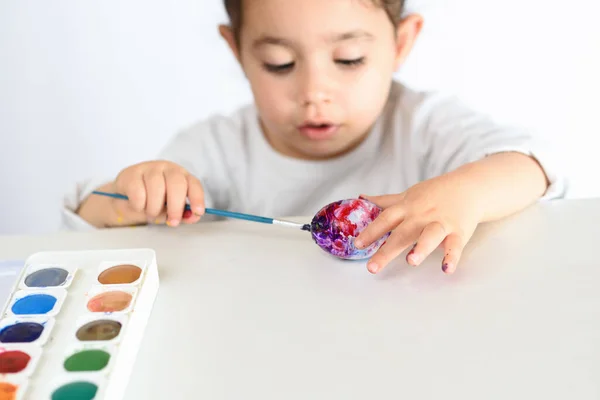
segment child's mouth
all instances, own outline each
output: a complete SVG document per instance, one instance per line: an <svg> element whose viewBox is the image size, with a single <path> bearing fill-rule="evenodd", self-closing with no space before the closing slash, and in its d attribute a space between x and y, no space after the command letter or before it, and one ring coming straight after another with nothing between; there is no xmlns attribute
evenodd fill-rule
<svg viewBox="0 0 600 400"><path fill-rule="evenodd" d="M305 136L313 140L325 140L329 139L334 136L337 131L338 131L339 125L334 124L330 123L306 123L299 127L299 131Z"/></svg>

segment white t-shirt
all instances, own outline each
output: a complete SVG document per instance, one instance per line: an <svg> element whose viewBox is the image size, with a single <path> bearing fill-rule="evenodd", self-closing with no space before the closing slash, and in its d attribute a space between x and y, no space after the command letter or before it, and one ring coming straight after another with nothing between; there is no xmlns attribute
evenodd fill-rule
<svg viewBox="0 0 600 400"><path fill-rule="evenodd" d="M543 167L551 184L542 200L565 197L567 185L554 160L528 132L499 125L486 116L473 111L454 98L435 93L418 92L394 81L387 104L368 137L353 151L337 158L324 161L309 161L290 158L275 151L266 140L260 128L257 111L253 105L242 108L230 116L215 116L200 122L175 136L157 158L172 161L181 165L198 178L204 186L206 206L210 207L271 217L300 216L311 216L328 203L347 198L355 198L362 194L373 195L403 192L418 182L449 172L464 164L498 152L515 151L534 156ZM66 196L63 213L65 227L72 229L92 229L90 225L73 213L90 192L106 181L92 179L80 183Z"/></svg>

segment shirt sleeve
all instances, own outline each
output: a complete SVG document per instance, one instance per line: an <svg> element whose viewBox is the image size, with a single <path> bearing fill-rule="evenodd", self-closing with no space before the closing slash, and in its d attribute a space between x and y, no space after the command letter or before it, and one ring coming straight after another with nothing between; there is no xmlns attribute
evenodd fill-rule
<svg viewBox="0 0 600 400"><path fill-rule="evenodd" d="M561 172L561 167L559 161L548 145L544 143L532 133L524 129L502 125L495 122L487 115L474 111L455 98L433 97L423 102L421 111L424 121L418 134L423 141L422 145L426 148L425 179L429 179L456 169L462 165L473 162L493 154L504 152L517 152L533 157L541 166L549 182L549 186L541 200L547 200L564 198L567 193L567 179Z"/></svg>
<svg viewBox="0 0 600 400"><path fill-rule="evenodd" d="M83 201L95 190L111 180L111 178L107 178L105 179L90 179L81 182L77 182L64 196L61 212L61 230L78 231L86 231L95 230L96 228L78 215L77 211Z"/></svg>

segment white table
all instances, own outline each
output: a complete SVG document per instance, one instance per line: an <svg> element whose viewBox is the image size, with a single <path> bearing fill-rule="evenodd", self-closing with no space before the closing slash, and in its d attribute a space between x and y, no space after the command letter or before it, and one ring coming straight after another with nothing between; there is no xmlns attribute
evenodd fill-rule
<svg viewBox="0 0 600 400"><path fill-rule="evenodd" d="M600 236L600 199L541 204L500 223L480 227L467 250L457 274L450 277L441 274L439 254L420 268L407 267L402 260L379 276L369 275L363 262L336 261L314 245L307 233L284 228L237 221L220 222L176 229L151 227L80 233L66 233L37 237L0 237L0 258L24 258L35 251L138 247L153 247L157 253L162 284L126 396L127 400L190 399L230 400L299 399L412 399L506 400L511 399L600 399L600 268L598 252Z"/></svg>

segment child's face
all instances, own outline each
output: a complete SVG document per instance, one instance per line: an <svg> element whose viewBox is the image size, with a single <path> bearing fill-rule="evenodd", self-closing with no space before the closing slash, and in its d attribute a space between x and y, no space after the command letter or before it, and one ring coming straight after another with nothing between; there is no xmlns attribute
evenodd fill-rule
<svg viewBox="0 0 600 400"><path fill-rule="evenodd" d="M244 0L243 23L240 33L240 48L237 48L230 32L222 28L222 33L234 50L250 83L266 137L275 149L289 156L307 159L326 159L349 151L362 141L380 114L385 104L392 81L393 74L408 53L420 29L421 20L417 17L404 20L397 33L385 10L365 0Z"/></svg>

